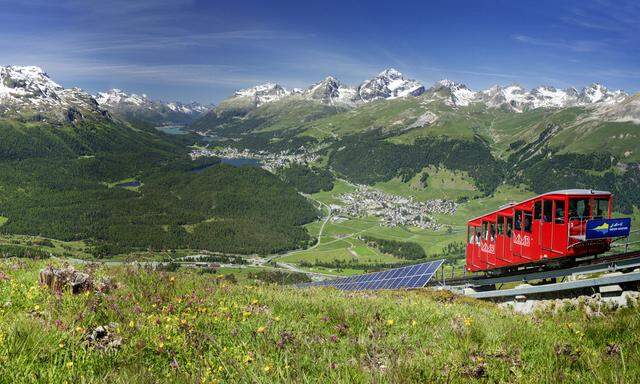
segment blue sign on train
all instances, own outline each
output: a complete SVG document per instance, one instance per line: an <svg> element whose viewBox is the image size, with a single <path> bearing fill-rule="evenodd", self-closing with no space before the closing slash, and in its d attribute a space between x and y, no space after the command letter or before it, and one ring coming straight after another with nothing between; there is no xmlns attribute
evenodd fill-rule
<svg viewBox="0 0 640 384"><path fill-rule="evenodd" d="M617 218L613 219L596 219L587 221L586 228L586 240L615 237L624 237L629 236L630 232L631 222L631 218Z"/></svg>

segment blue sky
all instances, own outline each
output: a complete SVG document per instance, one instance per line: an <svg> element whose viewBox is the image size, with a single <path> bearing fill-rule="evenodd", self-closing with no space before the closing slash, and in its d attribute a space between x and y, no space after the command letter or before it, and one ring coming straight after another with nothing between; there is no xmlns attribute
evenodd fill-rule
<svg viewBox="0 0 640 384"><path fill-rule="evenodd" d="M636 93L640 89L640 2L636 1L360 1L311 1L81 0L0 0L0 64L38 65L44 68L52 78L67 87L77 86L92 92L115 87L131 92L146 93L156 99L209 102L218 102L236 89L272 80L288 87L304 87L330 74L346 83L354 85L390 66L429 85L443 77L462 82L475 90L495 85L517 83L529 88L542 84L581 87L594 82Z"/></svg>

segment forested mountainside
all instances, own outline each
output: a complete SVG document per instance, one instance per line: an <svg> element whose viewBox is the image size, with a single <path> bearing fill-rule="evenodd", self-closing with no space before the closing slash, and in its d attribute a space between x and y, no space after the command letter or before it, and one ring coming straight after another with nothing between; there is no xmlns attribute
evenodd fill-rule
<svg viewBox="0 0 640 384"><path fill-rule="evenodd" d="M2 72L3 91L0 95L0 215L0 233L38 235L57 239L86 241L91 253L102 257L135 250L188 248L235 253L272 253L305 246L311 239L301 225L315 219L318 213L308 201L274 175L257 168L237 168L220 163L217 159L194 161L188 157L189 147L197 138L190 136L170 136L157 131L149 123L124 121L108 113L89 95L78 89L67 90L55 83L38 67L3 67Z"/></svg>

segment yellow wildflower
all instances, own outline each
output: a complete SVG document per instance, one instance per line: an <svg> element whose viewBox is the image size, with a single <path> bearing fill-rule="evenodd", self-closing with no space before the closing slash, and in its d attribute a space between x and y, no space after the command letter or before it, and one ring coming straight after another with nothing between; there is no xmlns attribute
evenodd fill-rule
<svg viewBox="0 0 640 384"><path fill-rule="evenodd" d="M253 361L253 357L250 355L246 355L244 358L244 363L247 364L251 363Z"/></svg>
<svg viewBox="0 0 640 384"><path fill-rule="evenodd" d="M71 361L70 361L66 363L66 367L70 369L71 368L73 367L74 363Z"/></svg>
<svg viewBox="0 0 640 384"><path fill-rule="evenodd" d="M471 318L465 318L464 320L464 324L467 326L471 326L473 322Z"/></svg>
<svg viewBox="0 0 640 384"><path fill-rule="evenodd" d="M417 321L416 320L412 320L411 324L412 326L416 326L417 325Z"/></svg>
<svg viewBox="0 0 640 384"><path fill-rule="evenodd" d="M60 344L59 342L59 348L64 348L65 344L61 342Z"/></svg>
<svg viewBox="0 0 640 384"><path fill-rule="evenodd" d="M255 331L258 333L264 333L266 329L266 327L262 326L261 326Z"/></svg>
<svg viewBox="0 0 640 384"><path fill-rule="evenodd" d="M134 328L135 326L135 322L132 320L131 320L128 325L130 328Z"/></svg>
<svg viewBox="0 0 640 384"><path fill-rule="evenodd" d="M270 372L272 368L270 367L272 366L266 365L263 367L263 371L266 373Z"/></svg>
<svg viewBox="0 0 640 384"><path fill-rule="evenodd" d="M34 308L35 311L37 311L41 308L40 307L39 305L35 305Z"/></svg>
<svg viewBox="0 0 640 384"><path fill-rule="evenodd" d="M394 325L395 321L392 319L388 319L386 323L389 327L390 326Z"/></svg>
<svg viewBox="0 0 640 384"><path fill-rule="evenodd" d="M175 277L173 276L171 276L169 280L170 282L174 282L175 281Z"/></svg>

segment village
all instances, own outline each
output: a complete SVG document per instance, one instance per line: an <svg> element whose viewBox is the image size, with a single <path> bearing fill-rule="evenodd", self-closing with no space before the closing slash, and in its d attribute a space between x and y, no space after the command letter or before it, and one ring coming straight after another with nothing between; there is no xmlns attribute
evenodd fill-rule
<svg viewBox="0 0 640 384"><path fill-rule="evenodd" d="M381 218L381 225L392 227L401 226L411 226L425 229L438 230L443 229L444 225L437 223L435 219L431 214L442 214L451 215L455 214L457 205L454 201L440 199L417 202L411 198L407 198L382 192L359 184L355 192L342 194L339 198L346 204L331 206L335 221L344 220L348 217L376 216Z"/></svg>
<svg viewBox="0 0 640 384"><path fill-rule="evenodd" d="M239 149L231 147L215 148L197 148L193 150L190 155L193 160L202 157L217 157L225 159L251 159L259 162L260 167L270 172L274 173L278 170L289 166L293 164L307 164L316 161L319 156L306 152L302 146L299 153L292 153L287 151L283 151L279 153L271 153L264 151L253 152L246 149Z"/></svg>

